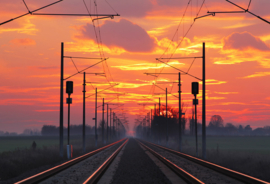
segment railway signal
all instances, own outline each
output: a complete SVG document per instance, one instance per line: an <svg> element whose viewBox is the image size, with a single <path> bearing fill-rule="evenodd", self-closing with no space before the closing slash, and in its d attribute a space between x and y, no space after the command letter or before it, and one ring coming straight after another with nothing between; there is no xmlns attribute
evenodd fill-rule
<svg viewBox="0 0 270 184"><path fill-rule="evenodd" d="M196 156L198 156L198 147L197 132L197 111L198 99L196 97L198 93L199 95L199 83L197 82L192 82L192 94L194 95L195 99L193 99L193 105L195 105L195 128L196 144Z"/></svg>
<svg viewBox="0 0 270 184"><path fill-rule="evenodd" d="M66 81L66 92L68 95L68 99L67 97L66 102L68 105L68 137L67 152L67 156L69 160L71 155L70 139L70 105L72 102L72 98L70 98L70 96L73 92L73 81Z"/></svg>

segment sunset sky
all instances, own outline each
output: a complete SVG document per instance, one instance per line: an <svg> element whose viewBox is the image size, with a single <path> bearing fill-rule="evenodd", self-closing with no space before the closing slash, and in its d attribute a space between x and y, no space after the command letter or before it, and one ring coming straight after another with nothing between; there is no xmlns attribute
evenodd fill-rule
<svg viewBox="0 0 270 184"><path fill-rule="evenodd" d="M177 83L160 83L178 81L178 76L161 74L156 78L143 73L177 73L178 71L156 60L157 58L202 56L202 41L206 46L206 105L207 125L212 115L219 115L224 119L224 123L240 124L244 126L249 125L254 128L270 125L270 24L263 21L247 13L234 13L218 14L194 20L198 16L206 15L208 11L242 11L225 0L98 0L85 0L88 12L82 0L63 0L63 1L35 13L81 13L117 14L121 16L94 21L95 30L90 16L81 17L28 15L0 26L0 71L1 75L0 94L0 130L20 133L27 128L35 128L40 129L45 124L59 126L60 64L60 57L61 41L65 46L64 55L76 57L109 58L104 62L87 70L88 73L105 73L107 77L88 74L86 81L95 83L86 85L87 96L94 94L96 86L99 91L106 88L115 83L120 84L98 96L98 107L101 103L103 97L106 102L125 104L124 106L114 110L118 114L125 113L129 121L127 125L129 132L133 130L135 119L140 115L146 115L154 105L141 106L137 103L157 103L160 96L161 103L165 105L165 92L152 85L155 83L165 90L166 86L169 92L178 95ZM73 103L71 107L71 124L82 124L82 89L83 75L79 74L69 79L74 81ZM0 0L0 23L28 12L22 0ZM196 59L191 67L193 59L183 60L172 59L164 61L199 78L202 78L202 59ZM182 75L182 98L187 108L186 117L190 117L192 105L191 83L198 80L187 75ZM249 7L250 11L270 21L270 0L253 0ZM94 95L86 99L86 124L94 126ZM56 0L25 0L30 11L54 2ZM90 60L73 59L79 71L102 60ZM77 72L71 59L65 58L65 78ZM178 108L178 99L169 94L167 105ZM244 8L248 7L250 0L231 0ZM65 103L64 122L67 126L67 104ZM201 90L199 100L199 118L201 123ZM98 123L101 119L101 108L98 110ZM111 93L120 93L119 98L115 99L117 95ZM102 41L100 45L97 39Z"/></svg>

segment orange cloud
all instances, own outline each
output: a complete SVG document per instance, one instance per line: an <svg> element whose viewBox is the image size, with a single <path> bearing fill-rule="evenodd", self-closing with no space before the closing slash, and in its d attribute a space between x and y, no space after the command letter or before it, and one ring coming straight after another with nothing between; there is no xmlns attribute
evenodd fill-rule
<svg viewBox="0 0 270 184"><path fill-rule="evenodd" d="M34 24L29 20L32 18L28 17L25 19L23 19L23 22L17 23L15 27L11 27L7 26L3 28L0 29L0 34L2 33L11 32L15 32L25 34L32 35L36 35L37 31L38 33L38 29L37 29L35 24Z"/></svg>
<svg viewBox="0 0 270 184"><path fill-rule="evenodd" d="M9 42L15 45L19 46L24 45L22 46L36 45L36 43L33 39L27 38L24 38L20 39L14 39Z"/></svg>
<svg viewBox="0 0 270 184"><path fill-rule="evenodd" d="M117 68L118 68L122 70L142 70L155 69L159 69L165 67L169 67L169 66L162 63L154 64L156 63L142 63L138 64L129 65L119 66L111 66ZM168 62L169 65L176 65L174 64L181 65L185 65L184 63L180 63L177 61L171 61L173 62Z"/></svg>
<svg viewBox="0 0 270 184"><path fill-rule="evenodd" d="M226 81L219 81L215 79L206 79L206 85L217 85L227 83ZM198 82L201 84L202 84L202 82Z"/></svg>
<svg viewBox="0 0 270 184"><path fill-rule="evenodd" d="M257 72L254 74L243 77L244 78L248 78L261 77L270 75L270 72Z"/></svg>
<svg viewBox="0 0 270 184"><path fill-rule="evenodd" d="M238 94L238 92L215 92L213 93L220 94Z"/></svg>

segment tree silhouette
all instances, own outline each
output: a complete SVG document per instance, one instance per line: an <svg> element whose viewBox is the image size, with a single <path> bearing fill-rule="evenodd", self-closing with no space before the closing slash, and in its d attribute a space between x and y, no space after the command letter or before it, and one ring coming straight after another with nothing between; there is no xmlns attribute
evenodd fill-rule
<svg viewBox="0 0 270 184"><path fill-rule="evenodd" d="M209 129L210 127L217 128L223 127L223 120L221 116L219 115L213 115L211 118L209 125Z"/></svg>

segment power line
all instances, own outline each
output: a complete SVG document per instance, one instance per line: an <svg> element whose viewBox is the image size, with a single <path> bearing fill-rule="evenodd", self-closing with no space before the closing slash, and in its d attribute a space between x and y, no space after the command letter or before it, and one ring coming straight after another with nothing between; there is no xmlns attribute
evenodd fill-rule
<svg viewBox="0 0 270 184"><path fill-rule="evenodd" d="M189 33L195 22L195 19L191 24L186 32L184 34L184 22L183 25L183 36L180 40L177 45L174 49L173 51L167 59L167 61L163 63L166 64L167 64L171 58L172 58L176 51L180 46L186 37L188 33ZM174 34L169 45L164 52L158 59L162 58L162 57L169 49L173 41L175 36L177 33L179 28L182 23L184 18L185 18L188 8L190 5L192 6L191 0L189 0L188 4L187 5L180 21L175 33ZM197 11L196 18L197 18L200 12L202 7L205 3L205 0L203 0L203 1L198 12ZM166 66L164 66L157 75L156 77L155 75L155 79L156 81L158 77L165 67ZM150 93L154 93L155 89L155 88L153 85L150 90ZM183 72L183 73L184 73L191 75L185 72Z"/></svg>
<svg viewBox="0 0 270 184"><path fill-rule="evenodd" d="M27 10L29 11L29 12L19 16L11 19L4 22L0 23L0 26L7 23L20 18L30 14L33 14L35 12L48 7L58 3L64 0L60 0L58 1L57 1L53 3L47 5L32 11ZM28 8L25 2L24 2L27 8L28 10Z"/></svg>

